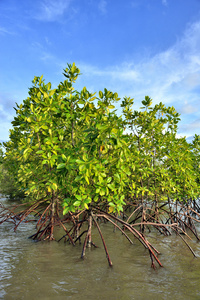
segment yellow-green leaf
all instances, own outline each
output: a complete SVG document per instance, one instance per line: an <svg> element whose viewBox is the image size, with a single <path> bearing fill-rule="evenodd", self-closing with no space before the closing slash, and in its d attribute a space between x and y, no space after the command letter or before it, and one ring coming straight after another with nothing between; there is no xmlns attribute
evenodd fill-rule
<svg viewBox="0 0 200 300"><path fill-rule="evenodd" d="M87 209L89 209L89 208L87 204L88 203L84 203L84 207Z"/></svg>

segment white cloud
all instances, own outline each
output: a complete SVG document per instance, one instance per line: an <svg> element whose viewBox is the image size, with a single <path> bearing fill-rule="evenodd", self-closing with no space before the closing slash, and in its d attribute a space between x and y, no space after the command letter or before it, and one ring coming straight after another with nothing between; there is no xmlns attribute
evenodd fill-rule
<svg viewBox="0 0 200 300"><path fill-rule="evenodd" d="M180 129L180 134L184 135L183 134L183 133L187 136L194 135L194 133L199 134L200 130L200 118L198 118L191 122L187 124L188 123L184 124L181 124Z"/></svg>
<svg viewBox="0 0 200 300"><path fill-rule="evenodd" d="M162 4L165 6L168 6L168 4L167 0L162 0Z"/></svg>
<svg viewBox="0 0 200 300"><path fill-rule="evenodd" d="M42 2L41 0L40 8L38 13L36 16L36 18L42 21L54 21L59 20L59 19L64 13L69 6L71 1L72 0L43 0Z"/></svg>
<svg viewBox="0 0 200 300"><path fill-rule="evenodd" d="M103 86L118 92L121 97L128 96L135 98L135 108L140 107L140 102L146 94L153 98L153 103L163 102L168 106L174 106L181 115L180 131L184 136L184 132L189 132L187 136L200 132L200 98L199 94L200 90L200 22L189 25L182 37L171 47L162 52L158 53L152 57L145 58L140 61L130 61L117 66L112 66L101 69L90 65L82 64L78 64L84 77L86 76L86 82L90 82L90 86L95 90L101 89Z"/></svg>
<svg viewBox="0 0 200 300"><path fill-rule="evenodd" d="M47 62L51 60L52 62L54 58L54 56L53 55L47 52L43 51L43 52L40 57L41 60Z"/></svg>
<svg viewBox="0 0 200 300"><path fill-rule="evenodd" d="M195 113L197 109L196 106L196 105L189 104L188 101L185 101L184 105L180 108L180 113L183 114L191 114Z"/></svg>
<svg viewBox="0 0 200 300"><path fill-rule="evenodd" d="M2 124L1 122L1 127L0 138L0 142L4 142L8 140L9 133L9 129L7 128L11 128L11 126L10 122L3 122Z"/></svg>
<svg viewBox="0 0 200 300"><path fill-rule="evenodd" d="M3 27L0 27L0 34L12 34L14 33L10 31Z"/></svg>
<svg viewBox="0 0 200 300"><path fill-rule="evenodd" d="M98 7L102 14L106 14L107 12L107 2L105 0L101 0L99 3Z"/></svg>
<svg viewBox="0 0 200 300"><path fill-rule="evenodd" d="M112 80L129 81L137 81L138 76L139 78L139 73L125 65L126 66L119 66L121 67L116 66L112 67L109 67L105 69L99 69L96 67L91 66L86 64L79 64L78 66L81 70L84 75L86 75L91 76L89 75L95 76L99 76L105 78L109 78Z"/></svg>
<svg viewBox="0 0 200 300"><path fill-rule="evenodd" d="M82 75L76 84L81 88L86 85L88 89L94 92L106 88L118 93L120 97L129 96L135 98L134 110L138 108L145 95L148 95L153 98L153 103L162 102L170 106L174 106L181 115L179 134L189 136L193 135L200 132L200 40L200 21L189 25L181 38L172 46L164 51L157 54L151 57L146 57L140 60L134 60L122 63L118 65L107 66L102 68L81 62L76 61L77 66L80 68ZM44 9L45 14L44 19L49 20L53 20L62 15L69 5L70 1L51 1L41 2L46 4L46 10ZM66 62L62 58L56 57L43 50L40 58L44 61L51 61L52 64L56 65L59 70L59 74L55 80L59 77ZM60 2L64 4L62 5L57 12L54 6ZM33 46L40 48L40 43Z"/></svg>
<svg viewBox="0 0 200 300"><path fill-rule="evenodd" d="M200 73L198 72L194 72L196 73L191 73L187 75L187 73L184 79L184 83L187 87L188 85L188 88L192 88L190 89L194 88L200 84Z"/></svg>
<svg viewBox="0 0 200 300"><path fill-rule="evenodd" d="M52 44L52 43L47 36L46 38L45 36L45 41L48 46L51 46Z"/></svg>

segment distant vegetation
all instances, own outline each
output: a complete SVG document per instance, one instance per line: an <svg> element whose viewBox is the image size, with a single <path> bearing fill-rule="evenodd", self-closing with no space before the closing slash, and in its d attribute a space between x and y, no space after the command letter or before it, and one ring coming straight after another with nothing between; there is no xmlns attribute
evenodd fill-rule
<svg viewBox="0 0 200 300"><path fill-rule="evenodd" d="M13 128L10 132L10 138L8 142L4 143L5 153L1 152L1 193L6 194L12 198L23 197L25 207L19 212L3 208L1 214L2 221L7 221L12 218L16 228L30 214L34 214L38 217L36 233L31 237L38 240L47 239L54 240L54 228L58 225L64 229L65 235L71 243L75 244L85 234L82 254L84 258L86 246L95 246L92 240L92 224L97 227L103 241L109 263L112 265L99 225L99 220L103 219L111 222L132 242L127 232L133 234L149 251L153 268L155 260L161 265L154 248L145 238L145 230L153 226L162 234L169 235L174 232L182 238L189 247L188 243L180 233L187 235L188 228L199 240L194 222L199 220L200 207L198 202L200 191L200 136L196 135L191 143L187 142L185 138L177 138L178 123L181 119L174 107L167 107L162 103L152 105L152 99L146 96L142 103L140 110L134 110L134 100L127 97L121 100L117 94L105 89L97 94L90 93L85 87L79 92L73 89L73 84L81 73L77 66L69 64L64 71L65 80L59 84L57 88L53 89L50 82L46 84L42 76L34 78L32 86L29 90L29 97L20 105L15 106L16 116L12 122ZM120 104L122 111L121 117L116 112L116 103ZM87 222L89 228L81 233L81 226ZM66 221L71 221L70 230L66 228Z"/></svg>

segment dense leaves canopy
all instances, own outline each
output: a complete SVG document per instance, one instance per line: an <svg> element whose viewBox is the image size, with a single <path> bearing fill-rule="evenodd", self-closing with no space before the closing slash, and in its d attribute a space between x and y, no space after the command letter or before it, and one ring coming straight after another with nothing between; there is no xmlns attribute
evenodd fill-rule
<svg viewBox="0 0 200 300"><path fill-rule="evenodd" d="M167 201L167 199L183 201L199 198L200 158L200 138L197 134L192 143L188 143L185 138L177 138L177 128L180 118L174 107L166 107L162 102L152 107L152 101L147 95L143 101L140 110L133 110L133 99L125 97L122 101L118 98L117 94L105 89L97 94L90 93L85 87L79 92L73 89L73 84L81 72L74 64L70 65L64 71L65 80L59 84L56 89L52 89L51 83L45 83L43 76L34 78L33 85L29 90L29 97L20 105L16 104L16 116L12 122L13 128L10 132L10 140L4 144L6 150L4 163L10 175L15 181L16 188L25 195L27 199L52 199L53 194L63 207L63 213L74 212L80 209L87 209L91 206L108 207L109 212L120 212L128 205L138 202L144 203L153 201L160 202ZM122 115L118 116L114 106L117 101L121 101Z"/></svg>

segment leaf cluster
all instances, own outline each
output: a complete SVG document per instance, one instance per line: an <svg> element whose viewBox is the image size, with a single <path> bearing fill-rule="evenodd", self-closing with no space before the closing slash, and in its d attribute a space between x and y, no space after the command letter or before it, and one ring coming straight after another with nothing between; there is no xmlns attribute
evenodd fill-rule
<svg viewBox="0 0 200 300"><path fill-rule="evenodd" d="M63 214L77 211L81 209L88 209L92 206L108 208L109 212L121 212L126 206L137 202L166 201L166 199L185 201L199 197L200 167L200 138L196 135L192 143L188 143L185 138L177 138L178 123L181 119L174 107L167 107L162 103L152 106L152 99L146 96L142 103L140 110L133 110L134 100L126 97L121 101L117 94L105 89L96 93L89 92L85 86L80 92L73 89L73 84L81 73L74 63L68 65L64 72L65 80L59 84L57 88L53 90L50 82L46 84L42 76L34 78L32 86L29 90L29 96L21 105L16 104L16 115L12 123L13 128L10 132L10 140L4 144L6 151L4 159L4 164L8 173L13 179L18 190L31 199L51 199L53 193L59 200L63 208ZM117 101L121 102L122 116L117 115L115 108Z"/></svg>

